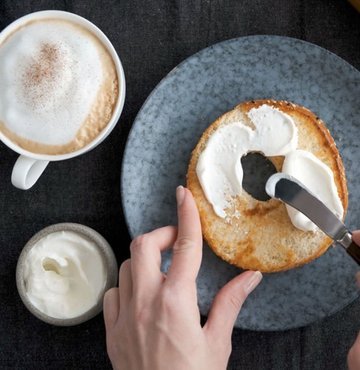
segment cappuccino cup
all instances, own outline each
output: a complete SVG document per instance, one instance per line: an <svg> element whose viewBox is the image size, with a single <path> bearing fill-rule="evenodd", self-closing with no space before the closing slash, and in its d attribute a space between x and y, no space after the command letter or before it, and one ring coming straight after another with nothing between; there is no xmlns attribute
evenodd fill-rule
<svg viewBox="0 0 360 370"><path fill-rule="evenodd" d="M111 43L101 30L89 21L77 15L68 12L51 10L32 13L17 20L4 29L0 34L0 140L11 149L20 154L13 168L11 179L13 186L25 190L34 185L50 162L68 159L78 156L94 148L108 136L117 123L123 108L125 97L125 77L120 59Z"/></svg>

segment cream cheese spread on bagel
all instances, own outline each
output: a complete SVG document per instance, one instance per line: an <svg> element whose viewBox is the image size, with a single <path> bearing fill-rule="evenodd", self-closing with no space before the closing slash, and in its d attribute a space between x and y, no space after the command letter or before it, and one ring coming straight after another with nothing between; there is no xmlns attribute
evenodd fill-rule
<svg viewBox="0 0 360 370"><path fill-rule="evenodd" d="M250 128L240 121L235 121L221 127L214 132L208 141L205 149L200 155L196 169L197 174L206 197L213 207L216 214L220 217L224 218L233 198L242 193L243 170L240 158L250 152L260 152L265 156L285 156L282 172L293 176L304 184L341 219L343 215L343 207L339 198L333 175L329 167L310 152L302 150L297 150L298 138L298 130L292 118L287 114L267 104L264 104L257 108L253 108L248 112L247 116L254 128ZM315 230L317 226L301 213L288 205L287 210L290 218L295 227L305 231Z"/></svg>

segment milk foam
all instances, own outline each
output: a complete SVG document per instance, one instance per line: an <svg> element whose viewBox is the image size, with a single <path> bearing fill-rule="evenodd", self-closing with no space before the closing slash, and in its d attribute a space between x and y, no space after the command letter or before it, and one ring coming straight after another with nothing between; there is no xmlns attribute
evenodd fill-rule
<svg viewBox="0 0 360 370"><path fill-rule="evenodd" d="M92 141L109 122L117 99L118 85L116 70L110 55L98 38L82 27L68 21L49 19L29 23L13 32L0 46L0 130L17 144L33 152L56 154L77 150Z"/></svg>

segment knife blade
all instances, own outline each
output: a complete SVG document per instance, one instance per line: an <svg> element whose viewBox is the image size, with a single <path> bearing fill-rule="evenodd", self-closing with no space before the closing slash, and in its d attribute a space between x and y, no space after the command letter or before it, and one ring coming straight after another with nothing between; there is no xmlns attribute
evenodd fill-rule
<svg viewBox="0 0 360 370"><path fill-rule="evenodd" d="M326 234L336 242L346 249L346 250L360 266L360 248L352 239L352 234L344 224L333 212L308 189L299 181L291 176L283 173L278 173L271 176L266 183L266 191L269 196L277 199L291 206L299 211L309 218L314 223Z"/></svg>

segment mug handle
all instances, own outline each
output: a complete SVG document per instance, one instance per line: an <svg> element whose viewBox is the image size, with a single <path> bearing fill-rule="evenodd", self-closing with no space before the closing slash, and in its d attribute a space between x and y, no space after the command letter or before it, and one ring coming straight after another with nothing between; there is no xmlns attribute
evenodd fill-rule
<svg viewBox="0 0 360 370"><path fill-rule="evenodd" d="M12 184L19 189L26 190L30 188L34 185L41 175L47 166L50 161L42 160L38 160L21 155L20 155L15 163L12 173L11 180Z"/></svg>

